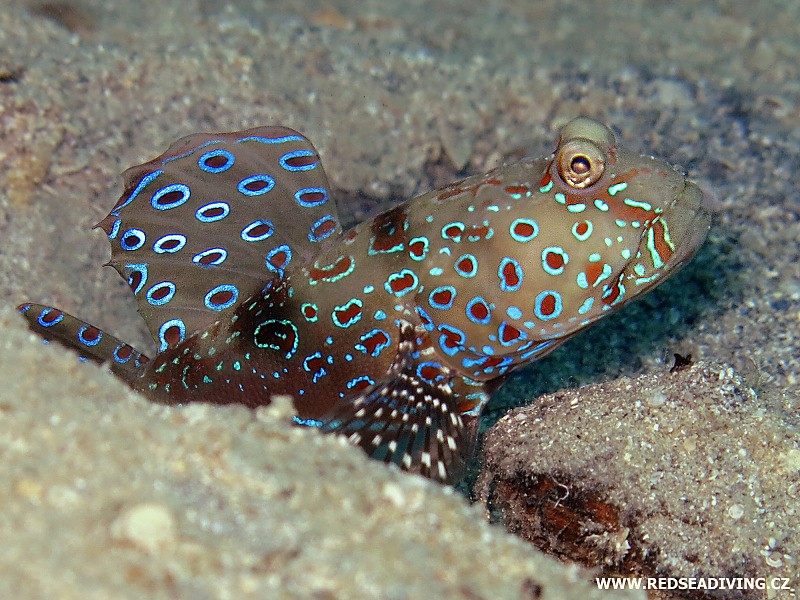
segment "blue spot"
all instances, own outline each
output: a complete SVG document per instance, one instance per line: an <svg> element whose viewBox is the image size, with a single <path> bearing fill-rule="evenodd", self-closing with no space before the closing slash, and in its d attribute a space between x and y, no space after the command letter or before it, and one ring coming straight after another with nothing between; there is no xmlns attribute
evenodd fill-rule
<svg viewBox="0 0 800 600"><path fill-rule="evenodd" d="M247 136L236 140L237 143L248 142L252 141L265 144L278 144L296 141L297 142L305 142L306 140L302 137L298 135L286 135L288 136L283 136L272 138L260 136Z"/></svg>
<svg viewBox="0 0 800 600"><path fill-rule="evenodd" d="M298 416L293 416L292 421L297 424L302 426L315 427L320 427L324 424L323 421L318 420L309 418L305 419ZM303 394L304 389L299 391Z"/></svg>
<svg viewBox="0 0 800 600"><path fill-rule="evenodd" d="M120 226L121 222L121 219L116 219L113 224L111 230L111 232L107 235L108 239L115 239L119 231Z"/></svg>
<svg viewBox="0 0 800 600"><path fill-rule="evenodd" d="M166 186L156 191L151 198L151 203L152 207L158 210L168 210L179 206L185 203L190 197L191 193L190 189L187 185L180 183L174 183ZM174 200L170 200L162 204L160 201L163 197L169 194L171 199L174 192L180 193L180 197Z"/></svg>
<svg viewBox="0 0 800 600"><path fill-rule="evenodd" d="M258 174L244 179L239 182L237 186L238 191L247 196L255 196L262 195L270 191L275 186L275 180L267 174ZM252 186L259 183L263 183L264 185L257 187L249 188L246 186Z"/></svg>
<svg viewBox="0 0 800 600"><path fill-rule="evenodd" d="M362 375L353 378L345 384L348 389L351 389L357 385L362 382L366 382L370 385L374 385L375 383L373 379L366 375Z"/></svg>
<svg viewBox="0 0 800 600"><path fill-rule="evenodd" d="M509 306L506 310L506 314L512 319L518 320L522 318L522 311L516 306Z"/></svg>
<svg viewBox="0 0 800 600"><path fill-rule="evenodd" d="M210 173L219 173L227 170L235 163L235 156L230 152L223 149L217 149L205 153L198 158L198 166L204 171ZM215 167L206 164L208 160L220 156L225 157L225 163Z"/></svg>

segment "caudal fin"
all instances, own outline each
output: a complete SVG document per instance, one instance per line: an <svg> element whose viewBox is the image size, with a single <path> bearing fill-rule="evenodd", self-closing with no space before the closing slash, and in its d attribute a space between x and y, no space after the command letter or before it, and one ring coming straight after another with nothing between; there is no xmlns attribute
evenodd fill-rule
<svg viewBox="0 0 800 600"><path fill-rule="evenodd" d="M81 359L101 364L108 364L111 371L122 380L132 386L141 375L144 366L150 359L134 348L111 335L58 309L37 304L26 303L19 306L18 310L26 320L31 330L42 336L47 342L55 341L77 352Z"/></svg>

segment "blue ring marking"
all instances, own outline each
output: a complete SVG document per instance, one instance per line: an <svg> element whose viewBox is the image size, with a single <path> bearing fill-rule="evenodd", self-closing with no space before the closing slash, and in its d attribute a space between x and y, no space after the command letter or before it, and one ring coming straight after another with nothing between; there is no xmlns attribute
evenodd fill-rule
<svg viewBox="0 0 800 600"><path fill-rule="evenodd" d="M226 260L228 253L226 249L219 247L217 248L211 248L203 251L195 255L192 259L193 262L204 268L221 264ZM211 254L219 254L220 256L212 262L204 264L199 261L206 256Z"/></svg>
<svg viewBox="0 0 800 600"><path fill-rule="evenodd" d="M373 336L380 333L384 334L387 340L386 342L377 345L371 353L371 357L378 357L381 353L384 350L391 345L391 338L388 332L378 328L376 328L360 336L360 341L363 342ZM363 343L359 343L354 345L355 349L367 355L368 349Z"/></svg>
<svg viewBox="0 0 800 600"><path fill-rule="evenodd" d="M456 221L444 225L441 229L441 237L446 240L450 240L457 243L461 242L463 234L466 228L465 223ZM448 230L450 228L453 227L457 229L458 233L453 235L446 233L447 228Z"/></svg>
<svg viewBox="0 0 800 600"><path fill-rule="evenodd" d="M32 307L33 306L29 303L25 303L27 304L21 305L18 309L19 313L25 315Z"/></svg>
<svg viewBox="0 0 800 600"><path fill-rule="evenodd" d="M472 278L476 276L478 268L478 262L475 256L471 254L465 254L458 257L454 263L454 268L457 273L462 277L467 278ZM459 267L459 263L465 259L469 261L472 265L472 269L469 271L461 270Z"/></svg>
<svg viewBox="0 0 800 600"><path fill-rule="evenodd" d="M126 264L124 267L127 273L127 281L130 286L133 282L132 274L137 271L141 276L141 281L133 292L134 295L138 294L147 282L149 272L148 271L148 267L146 263L139 263L137 264Z"/></svg>
<svg viewBox="0 0 800 600"><path fill-rule="evenodd" d="M465 349L465 343L466 337L463 331L453 326L446 324L442 324L437 327L441 331L445 331L459 336L460 338L457 342L457 346L454 348L449 348L443 344L447 340L447 336L443 334L438 338L439 345L442 351L449 356L453 356L459 352Z"/></svg>
<svg viewBox="0 0 800 600"><path fill-rule="evenodd" d="M120 364L124 364L128 362L136 353L136 352L132 350L128 357L124 359L120 358L119 351L128 346L129 345L125 343L121 343L117 345L112 354L114 359L116 363Z"/></svg>
<svg viewBox="0 0 800 600"><path fill-rule="evenodd" d="M257 242L262 241L270 237L275 231L273 223L268 220L258 220L251 223L241 230L241 239L247 242ZM267 232L257 236L252 236L248 233L253 229L263 225L269 226Z"/></svg>
<svg viewBox="0 0 800 600"><path fill-rule="evenodd" d="M428 298L429 304L434 308L441 310L447 310L451 309L457 294L457 289L453 286L439 286L431 291ZM442 292L450 292L451 296L449 303L439 303L434 300L434 295Z"/></svg>
<svg viewBox="0 0 800 600"><path fill-rule="evenodd" d="M325 203L328 199L328 192L326 188L316 187L312 187L310 188L303 188L295 192L294 197L300 206L307 208L311 208L319 206ZM316 193L324 195L321 200L311 201L306 201L302 199L302 196L311 193Z"/></svg>
<svg viewBox="0 0 800 600"><path fill-rule="evenodd" d="M409 249L414 245L417 243L422 243L423 247L422 251L421 256L416 256L409 250L409 255L412 260L417 261L421 261L425 259L429 250L429 239L424 236L419 236L411 239L408 244Z"/></svg>
<svg viewBox="0 0 800 600"><path fill-rule="evenodd" d="M166 186L156 191L151 198L151 206L157 210L168 210L179 206L187 202L191 195L190 187L182 183L175 183ZM181 198L167 204L159 204L158 200L165 195L176 191L181 192L182 194Z"/></svg>
<svg viewBox="0 0 800 600"><path fill-rule="evenodd" d="M174 326L178 328L180 335L179 343L184 341L186 333L186 327L184 322L180 319L177 318L166 321L159 327L158 336L160 343L160 347L159 351L162 352L166 350L169 346L164 336L167 330Z"/></svg>
<svg viewBox="0 0 800 600"><path fill-rule="evenodd" d="M591 235L593 231L593 223L589 220L579 222L575 222L572 227L572 233L575 238L579 241L584 241L588 239ZM585 234L581 235L577 233L577 226L584 222L587 226L587 230Z"/></svg>
<svg viewBox="0 0 800 600"><path fill-rule="evenodd" d="M115 239L119 231L121 223L121 218L120 220L119 218L115 220L110 233L107 235L108 239Z"/></svg>
<svg viewBox="0 0 800 600"><path fill-rule="evenodd" d="M363 315L363 304L361 300L356 298L352 298L342 305L335 305L331 315L333 323L338 327L343 328L348 328L360 320ZM352 306L357 306L359 310L355 315L351 317L345 322L341 322L337 313L347 311ZM329 336L330 341L329 344L333 343L333 339Z"/></svg>
<svg viewBox="0 0 800 600"><path fill-rule="evenodd" d="M63 320L64 316L63 312L57 317L53 321L47 322L42 319L56 309L48 308L44 308L40 313L37 319L39 325L46 328L54 326L59 323Z"/></svg>
<svg viewBox="0 0 800 600"><path fill-rule="evenodd" d="M268 270L281 274L291 261L292 257L292 252L290 246L287 244L282 244L272 249L266 254L265 265ZM278 266L273 265L270 261L272 257L282 252L285 253L286 257L283 263Z"/></svg>
<svg viewBox="0 0 800 600"><path fill-rule="evenodd" d="M88 340L83 337L85 332L89 329L89 325L82 325L78 331L78 338L81 343L87 346L96 346L102 339L103 335L102 331L98 331L98 336L93 340Z"/></svg>
<svg viewBox="0 0 800 600"><path fill-rule="evenodd" d="M111 214L115 216L119 216L119 211L132 202L144 188L160 175L163 173L163 170L156 170L143 177L139 182L137 186L125 202L124 202L114 209L112 210Z"/></svg>
<svg viewBox="0 0 800 600"><path fill-rule="evenodd" d="M561 246L548 246L542 250L542 267L545 272L551 275L559 275L563 273L567 264L569 264L569 255ZM553 268L548 265L546 260L547 254L553 253L561 256L563 260L563 265L557 268Z"/></svg>
<svg viewBox="0 0 800 600"><path fill-rule="evenodd" d="M525 243L530 241L537 237L539 233L539 227L537 222L532 219L522 218L517 218L510 224L509 231L511 238L518 242ZM515 232L515 227L519 224L529 225L534 231L529 235L522 235Z"/></svg>
<svg viewBox="0 0 800 600"><path fill-rule="evenodd" d="M364 375L354 377L345 384L347 389L351 389L363 381L369 382L369 385L374 385L375 381L368 376Z"/></svg>
<svg viewBox="0 0 800 600"><path fill-rule="evenodd" d="M310 242L318 242L328 238L336 232L336 219L331 215L327 215L317 220L311 227L309 231L308 238ZM334 222L334 227L320 236L315 235L313 232L325 222Z"/></svg>
<svg viewBox="0 0 800 600"><path fill-rule="evenodd" d="M316 156L316 153L307 149L301 149L294 151L288 152L281 156L279 160L281 167L288 171L294 172L311 170L317 167L319 163L319 159L312 163L305 165L295 166L289 165L287 161L293 158L301 157Z"/></svg>
<svg viewBox="0 0 800 600"><path fill-rule="evenodd" d="M206 204L198 208L195 213L195 217L200 221L206 223L216 222L228 216L230 212L230 206L227 202L223 202L214 202ZM221 208L223 211L221 215L208 217L203 214L206 210Z"/></svg>
<svg viewBox="0 0 800 600"><path fill-rule="evenodd" d="M391 273L384 284L384 288L388 293L393 295L396 297L401 297L410 292L416 289L419 283L419 279L415 272L410 269L405 268L398 272ZM405 278L406 276L410 276L412 280L412 284L409 286L399 291L394 291L391 286L391 283L396 280Z"/></svg>
<svg viewBox="0 0 800 600"><path fill-rule="evenodd" d="M174 283L169 281L164 281L154 285L147 291L146 296L148 303L154 306L161 306L171 301L176 293L176 287ZM169 289L168 294L162 298L154 299L152 295L165 288Z"/></svg>
<svg viewBox="0 0 800 600"><path fill-rule="evenodd" d="M120 241L120 245L123 250L130 251L134 251L139 249L144 245L146 238L144 231L136 228L132 228L125 231L122 235ZM129 245L125 240L130 236L137 238L137 242Z"/></svg>
<svg viewBox="0 0 800 600"><path fill-rule="evenodd" d="M266 144L279 144L294 141L303 142L307 141L304 138L298 135L289 135L275 138L271 138L260 136L248 136L235 140L238 143L253 141Z"/></svg>
<svg viewBox="0 0 800 600"><path fill-rule="evenodd" d="M227 309L238 301L239 291L237 287L231 284L221 284L211 289L204 297L204 305L211 310L220 311ZM217 293L227 291L232 293L232 297L226 302L219 304L215 304L211 302L211 298Z"/></svg>
<svg viewBox="0 0 800 600"><path fill-rule="evenodd" d="M238 191L244 195L252 197L262 195L270 191L275 185L275 180L267 174L258 174L241 180L237 185ZM245 186L255 182L263 182L267 184L263 187L256 190L248 190Z"/></svg>
<svg viewBox="0 0 800 600"><path fill-rule="evenodd" d="M516 259L509 257L504 257L501 261L498 271L498 275L500 279L500 286L502 291L513 292L518 290L521 288L524 276L524 272L522 267ZM504 274L505 267L509 264L513 264L518 281L517 285L507 285Z"/></svg>
<svg viewBox="0 0 800 600"><path fill-rule="evenodd" d="M502 345L507 347L516 344L523 342L527 338L527 334L516 327L514 327L520 334L520 336L508 342L504 341L504 332L507 327L512 326L505 321L504 320L498 328L498 340Z"/></svg>
<svg viewBox="0 0 800 600"><path fill-rule="evenodd" d="M488 324L491 320L492 307L485 299L480 296L476 296L467 302L465 310L465 314L469 320L477 324ZM479 319L471 314L471 308L477 304L481 304L486 308L487 316Z"/></svg>
<svg viewBox="0 0 800 600"><path fill-rule="evenodd" d="M416 369L416 373L419 378L428 383L433 384L437 382L443 381L445 377L442 371L443 368L441 363L434 361L425 361L419 363ZM435 376L433 380L426 378L423 374L423 369L426 367L432 367L440 372Z"/></svg>
<svg viewBox="0 0 800 600"><path fill-rule="evenodd" d="M235 163L235 156L229 151L222 149L217 149L205 153L198 158L198 166L204 171L210 173L219 173L227 170ZM205 164L207 160L219 156L223 156L227 159L225 164L224 164L219 167L211 167Z"/></svg>
<svg viewBox="0 0 800 600"><path fill-rule="evenodd" d="M153 251L159 254L168 253L173 253L177 252L183 248L187 241L186 235L178 234L168 234L158 239L153 245ZM170 241L179 241L178 245L173 248L164 249L160 246Z"/></svg>
<svg viewBox="0 0 800 600"><path fill-rule="evenodd" d="M561 313L563 308L561 295L557 292L553 290L546 290L537 295L534 306L534 315L541 320L548 321L557 318ZM541 304L547 296L553 296L555 299L555 309L551 315L543 315L541 311Z"/></svg>

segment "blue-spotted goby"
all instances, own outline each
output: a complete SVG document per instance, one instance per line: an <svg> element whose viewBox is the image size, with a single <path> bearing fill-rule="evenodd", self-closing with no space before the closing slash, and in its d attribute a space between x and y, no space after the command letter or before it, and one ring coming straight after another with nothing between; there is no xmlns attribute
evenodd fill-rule
<svg viewBox="0 0 800 600"><path fill-rule="evenodd" d="M77 350L83 358L107 364L116 375L152 400L173 404L197 401L265 406L274 393L293 396L298 423L345 435L374 457L447 483L457 477L474 443L477 419L492 389L510 372L546 355L572 335L663 281L691 258L705 238L710 223L700 189L663 161L624 150L607 127L584 117L565 125L554 154L505 166L415 198L343 233L318 152L303 135L283 127L262 127L233 133L192 135L179 140L158 158L126 171L124 194L100 225L112 245L112 264L129 284L159 350L150 360L126 343L57 309L31 304L20 306L32 329Z"/></svg>

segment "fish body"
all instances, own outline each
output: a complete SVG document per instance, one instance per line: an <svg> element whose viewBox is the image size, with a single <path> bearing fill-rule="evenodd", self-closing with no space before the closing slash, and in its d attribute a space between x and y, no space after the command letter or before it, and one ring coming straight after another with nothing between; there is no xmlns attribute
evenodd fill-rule
<svg viewBox="0 0 800 600"><path fill-rule="evenodd" d="M298 423L345 435L376 458L445 482L456 478L474 442L476 421L492 390L508 373L546 355L572 335L655 286L691 258L705 238L709 223L700 189L667 163L620 148L608 127L580 117L565 125L554 154L505 166L412 199L343 233L317 151L303 135L285 128L265 127L225 134L197 134L178 141L160 157L125 172L125 193L100 225L112 243L112 264L129 283L160 351L151 361L123 342L56 309L29 304L20 307L33 329L76 349L84 358L109 363L113 372L152 400L173 404L197 401L264 406L274 393L293 396Z"/></svg>

